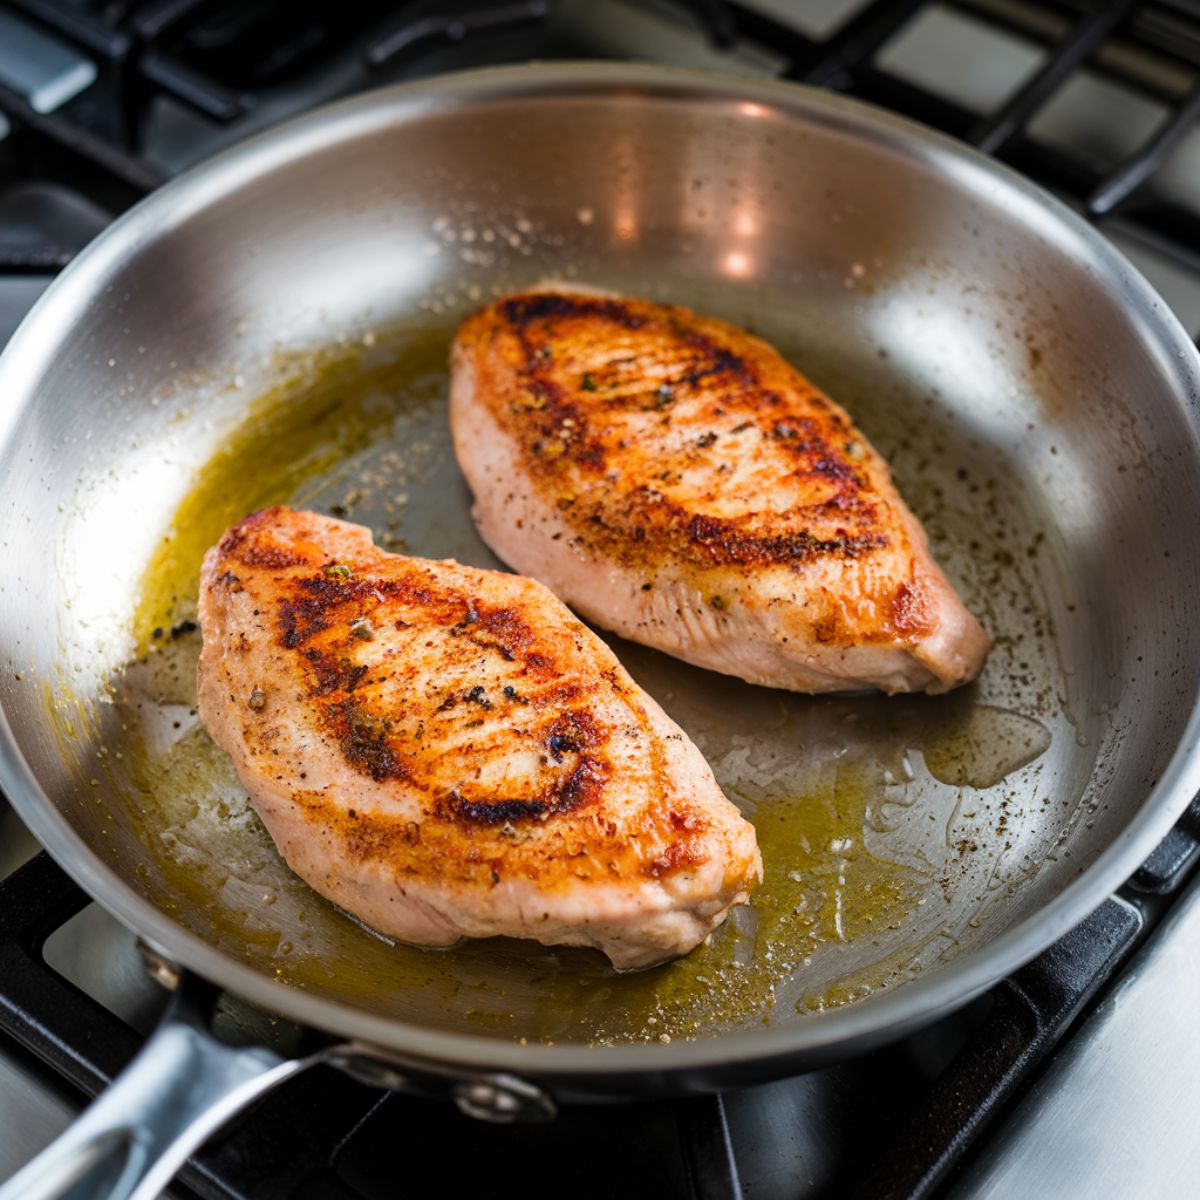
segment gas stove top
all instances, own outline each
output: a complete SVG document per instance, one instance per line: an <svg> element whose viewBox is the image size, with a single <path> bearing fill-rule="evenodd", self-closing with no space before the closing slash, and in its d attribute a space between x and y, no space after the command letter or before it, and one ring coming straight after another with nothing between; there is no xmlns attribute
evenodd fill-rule
<svg viewBox="0 0 1200 1200"><path fill-rule="evenodd" d="M118 214L168 177L251 132L341 94L461 67L549 58L634 58L790 79L853 93L936 126L1010 162L1087 214L1144 271L1195 336L1200 324L1200 7L1182 0L1036 3L1020 0L696 0L692 3L639 0L342 0L0 0L0 346L59 268ZM1200 1168L1188 1103L1200 1056L1187 1019L1200 950L1199 805L1195 806L1128 886L1062 942L962 1012L871 1056L795 1079L698 1100L567 1111L553 1125L497 1128L322 1068L287 1083L204 1147L172 1188L175 1196L373 1198L404 1191L572 1196L825 1197L1183 1195ZM95 906L50 862L0 798L0 1180L51 1139L135 1052L166 1003L132 936Z"/></svg>

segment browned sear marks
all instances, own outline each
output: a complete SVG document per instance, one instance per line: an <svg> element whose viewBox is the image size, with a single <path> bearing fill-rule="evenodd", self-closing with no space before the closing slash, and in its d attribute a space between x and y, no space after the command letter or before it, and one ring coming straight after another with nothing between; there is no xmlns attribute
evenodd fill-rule
<svg viewBox="0 0 1200 1200"><path fill-rule="evenodd" d="M976 676L990 642L930 553L924 532L893 484L887 465L843 411L768 344L732 324L678 307L549 282L485 306L462 323L452 350L450 408L456 455L475 497L473 516L484 540L509 566L542 580L587 620L696 664L759 684L803 691L944 691Z"/></svg>
<svg viewBox="0 0 1200 1200"><path fill-rule="evenodd" d="M383 553L360 526L278 507L251 515L232 529L205 560L202 585L201 714L214 739L230 752L264 820L294 870L375 928L416 941L443 943L459 935L498 932L599 945L622 963L654 961L695 943L700 925L689 916L668 916L693 887L710 917L745 892L759 871L753 832L721 794L698 753L625 673L606 646L539 584L516 576ZM579 889L617 882L620 889L589 904L571 898ZM671 882L674 892L646 891L648 880Z"/></svg>
<svg viewBox="0 0 1200 1200"><path fill-rule="evenodd" d="M523 394L502 413L503 422L519 441L529 467L556 498L567 520L590 546L628 558L641 546L646 557L671 556L700 565L798 563L821 557L852 557L889 544L868 463L846 451L849 427L842 415L767 346L724 324L680 309L627 298L543 291L503 300L470 318L459 335L463 343L489 339L502 370L516 370ZM753 471L745 470L749 442L755 443ZM779 503L756 503L774 495Z"/></svg>

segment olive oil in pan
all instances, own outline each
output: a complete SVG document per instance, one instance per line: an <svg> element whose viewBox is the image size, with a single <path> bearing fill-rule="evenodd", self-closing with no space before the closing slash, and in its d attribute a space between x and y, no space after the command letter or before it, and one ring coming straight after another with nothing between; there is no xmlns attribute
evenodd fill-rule
<svg viewBox="0 0 1200 1200"><path fill-rule="evenodd" d="M339 991L383 1012L526 1037L593 1040L686 1036L770 1019L780 991L824 946L847 945L878 930L898 930L929 882L918 869L877 858L867 849L864 835L873 789L871 775L861 767L826 766L801 794L785 786L736 788L737 779L721 781L756 824L766 872L751 906L737 912L700 948L677 962L642 972L618 976L597 953L505 940L466 942L442 953L389 943L354 924L295 877L282 861L238 784L231 762L193 719L168 746L152 735L142 739L142 752L127 759L141 814L141 833L156 849L177 916L209 938L298 987ZM142 676L133 671L119 705L153 724L157 714L138 694L165 682L157 670ZM177 642L155 664L180 682L194 670L195 646Z"/></svg>
<svg viewBox="0 0 1200 1200"><path fill-rule="evenodd" d="M200 558L227 526L254 508L287 500L371 525L384 547L496 566L474 532L445 422L447 327L288 363L290 381L254 403L195 481L146 573L134 624L139 655L112 684L125 744L104 763L158 869L144 882L149 894L202 936L297 987L346 996L392 1017L510 1037L593 1041L688 1037L775 1020L850 999L893 980L908 951L933 939L958 889L977 886L966 851L950 837L953 823L987 807L963 795L985 796L1045 751L1050 735L1041 722L990 703L979 688L939 698L807 698L761 689L706 673L644 648L615 641L619 657L701 746L723 788L756 825L766 867L763 885L705 944L682 960L637 974L617 975L597 953L502 940L468 943L440 953L390 943L355 924L291 875L247 801L228 759L213 746L194 715L194 678L200 636L192 626Z"/></svg>
<svg viewBox="0 0 1200 1200"><path fill-rule="evenodd" d="M419 329L378 350L364 344L307 354L279 355L276 369L284 381L252 403L219 450L198 472L144 574L133 624L138 652L147 653L152 642L195 613L200 559L228 527L249 513L273 504L288 502L300 506L322 500L326 508L339 504L328 495L357 456L387 439L402 445L420 438L422 424L435 418L446 390L447 335L444 328Z"/></svg>

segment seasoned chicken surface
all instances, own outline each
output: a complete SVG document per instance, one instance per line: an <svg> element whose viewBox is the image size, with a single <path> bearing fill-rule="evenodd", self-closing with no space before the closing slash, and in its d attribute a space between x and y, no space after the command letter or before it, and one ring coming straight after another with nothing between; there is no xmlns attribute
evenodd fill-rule
<svg viewBox="0 0 1200 1200"><path fill-rule="evenodd" d="M466 936L510 935L546 943L595 946L620 969L648 966L692 949L760 879L761 864L753 829L721 792L697 748L630 677L607 647L540 584L518 576L384 553L365 528L307 512L274 507L243 519L206 555L201 577L199 712L214 741L230 754L257 810L289 865L315 889L384 935L440 947Z"/></svg>
<svg viewBox="0 0 1200 1200"><path fill-rule="evenodd" d="M991 643L931 557L923 530L898 494L886 465L844 413L769 346L732 325L678 308L563 285L548 284L491 303L462 324L452 352L451 418L458 460L475 496L474 518L485 541L511 567L539 579L590 621L699 665L762 684L800 691L945 691L977 675Z"/></svg>

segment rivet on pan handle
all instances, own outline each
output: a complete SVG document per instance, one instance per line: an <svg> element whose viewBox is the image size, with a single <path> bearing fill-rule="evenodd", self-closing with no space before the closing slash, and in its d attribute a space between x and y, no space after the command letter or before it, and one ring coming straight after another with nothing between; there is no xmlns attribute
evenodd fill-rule
<svg viewBox="0 0 1200 1200"><path fill-rule="evenodd" d="M365 1085L401 1092L451 1099L464 1115L494 1124L539 1123L551 1120L557 1115L557 1105L550 1094L533 1082L504 1072L477 1073L454 1072L451 1068L406 1062L388 1057L370 1047L355 1042L329 1048L323 1055L322 1061L338 1068Z"/></svg>
<svg viewBox="0 0 1200 1200"><path fill-rule="evenodd" d="M552 1120L556 1114L556 1107L551 1097L535 1085L504 1073L474 1080L465 1080L453 1086L452 1097L459 1110L467 1116L492 1123L503 1124L542 1122Z"/></svg>

